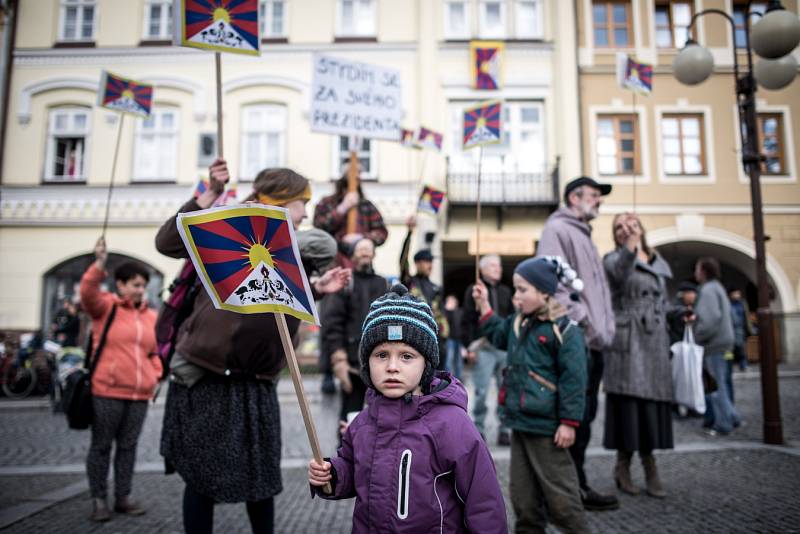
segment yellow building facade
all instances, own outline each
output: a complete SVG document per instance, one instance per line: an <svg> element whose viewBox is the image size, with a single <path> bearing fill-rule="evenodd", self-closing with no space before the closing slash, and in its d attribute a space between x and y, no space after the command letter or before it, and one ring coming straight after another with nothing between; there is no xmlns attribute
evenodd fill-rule
<svg viewBox="0 0 800 534"><path fill-rule="evenodd" d="M736 42L740 61L745 62L743 27L746 3L729 0L702 0L672 1L648 0L612 1L577 0L583 172L614 185L595 230L603 250L612 249L611 223L613 214L634 210L642 216L650 244L656 246L672 265L677 281L691 277L694 262L701 256L713 256L721 260L724 284L743 290L754 310L756 300L753 233L749 181L742 168L733 68L732 44ZM800 149L796 126L800 112L800 80L780 91L760 89L756 92L761 152L767 157L761 175L768 257L767 268L773 293L772 306L782 319L783 357L797 359L798 298L800 294L800 196L797 161ZM729 13L736 22L735 29L721 16L709 15L698 18L692 37L712 53L716 69L708 80L694 87L683 86L673 77L672 62L688 36L685 29L694 14L711 7ZM616 82L616 53L623 52L654 66L652 95L635 96ZM795 14L798 8L795 0L782 3ZM752 11L763 11L766 3L752 2Z"/></svg>
<svg viewBox="0 0 800 534"><path fill-rule="evenodd" d="M581 172L581 144L578 90L576 12L572 2L537 0L261 0L261 57L222 55L224 153L238 185L239 199L247 195L255 172L269 166L289 166L313 180L313 204L330 191L348 155L349 139L310 132L312 55L317 52L397 69L401 74L405 128L424 126L444 134L443 152L412 150L393 142L369 141L358 147L365 195L378 205L389 227L389 241L377 250L376 271L387 276L397 275L400 247L407 233L403 222L415 209L422 182L450 190L450 203L437 217L421 215L412 248L431 247L437 259L435 276L450 291L461 293L469 280L470 242L473 238L478 151L461 151L461 115L464 108L480 100L497 99L505 103L503 143L483 150L484 239L480 250L508 253L507 263L532 251L545 217L557 205L559 183ZM46 328L60 298L74 296L75 284L88 263L103 220L120 117L95 105L102 69L154 85L153 115L147 120L126 117L122 126L107 240L114 262L129 257L144 261L154 272L149 294L154 298L179 269L180 263L157 254L152 242L157 228L188 198L213 157L216 127L214 54L171 46L171 0L20 0L17 10L0 187L0 329ZM504 42L500 89L488 91L473 89L468 43L475 38Z"/></svg>

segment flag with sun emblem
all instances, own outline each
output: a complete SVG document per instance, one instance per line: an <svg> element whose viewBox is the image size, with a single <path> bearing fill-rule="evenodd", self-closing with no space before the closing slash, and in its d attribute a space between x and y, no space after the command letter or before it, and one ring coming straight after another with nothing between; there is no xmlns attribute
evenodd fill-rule
<svg viewBox="0 0 800 534"><path fill-rule="evenodd" d="M418 206L418 210L428 212L435 215L439 212L445 196L444 192L427 185L425 185L421 194Z"/></svg>
<svg viewBox="0 0 800 534"><path fill-rule="evenodd" d="M630 89L645 96L649 96L652 92L653 66L650 64L642 63L637 61L625 53L617 53L617 79L618 83L621 87Z"/></svg>
<svg viewBox="0 0 800 534"><path fill-rule="evenodd" d="M482 41L472 41L470 44L470 56L473 74L473 88L480 90L496 90L500 88L501 79L502 55L504 48L504 42Z"/></svg>
<svg viewBox="0 0 800 534"><path fill-rule="evenodd" d="M432 149L438 152L442 149L443 136L442 134L429 129L425 127L420 127L417 134L417 140L416 142L419 147L424 148Z"/></svg>
<svg viewBox="0 0 800 534"><path fill-rule="evenodd" d="M293 226L285 208L260 205L239 205L214 208L178 214L177 227L204 286L216 308L244 314L279 312L319 325L319 321L310 287L302 265Z"/></svg>
<svg viewBox="0 0 800 534"><path fill-rule="evenodd" d="M501 122L501 103L497 101L490 101L465 109L463 119L463 149L467 149L484 144L500 143L502 137Z"/></svg>
<svg viewBox="0 0 800 534"><path fill-rule="evenodd" d="M260 55L259 40L259 0L174 0L173 10L175 25L174 44L178 45L222 52L230 52L254 55Z"/></svg>
<svg viewBox="0 0 800 534"><path fill-rule="evenodd" d="M106 71L102 71L98 101L98 105L113 110L145 117L149 116L151 109L153 97L153 86L137 82L111 73Z"/></svg>

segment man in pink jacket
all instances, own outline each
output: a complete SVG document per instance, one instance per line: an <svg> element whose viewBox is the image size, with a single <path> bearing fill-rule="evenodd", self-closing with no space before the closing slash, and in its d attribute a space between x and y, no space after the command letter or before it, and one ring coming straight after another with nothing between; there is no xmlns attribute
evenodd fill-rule
<svg viewBox="0 0 800 534"><path fill-rule="evenodd" d="M162 371L161 361L156 355L155 325L156 312L148 307L144 297L149 274L145 267L135 262L123 263L114 273L117 294L101 290L100 284L106 279L107 250L102 236L95 246L95 260L83 275L80 285L80 296L83 307L92 319L92 358L99 358L92 379L94 417L91 429L91 444L87 459L87 472L93 504L92 521L108 521L111 517L107 502L107 481L112 443L116 440L116 451L114 459L115 487L115 512L139 516L146 512L130 496L137 444L147 412L148 400L152 398ZM100 354L96 354L104 330L111 321Z"/></svg>

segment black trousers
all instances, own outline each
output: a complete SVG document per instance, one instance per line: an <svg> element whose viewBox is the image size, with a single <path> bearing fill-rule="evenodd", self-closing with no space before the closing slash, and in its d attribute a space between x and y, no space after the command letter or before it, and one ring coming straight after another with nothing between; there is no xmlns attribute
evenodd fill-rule
<svg viewBox="0 0 800 534"><path fill-rule="evenodd" d="M204 495L199 494L187 485L184 492L183 508L184 530L186 534L213 534L214 500ZM245 503L253 534L272 534L274 530L274 498L269 498L265 500Z"/></svg>
<svg viewBox="0 0 800 534"><path fill-rule="evenodd" d="M589 350L588 377L586 394L584 416L577 430L574 444L570 447L569 451L575 465L581 489L587 490L588 486L584 469L585 453L591 438L591 424L597 415L599 389L603 373L603 355L601 351Z"/></svg>
<svg viewBox="0 0 800 534"><path fill-rule="evenodd" d="M350 373L350 378L352 385L352 391L349 393L341 392L341 405L339 417L339 421L347 421L347 413L361 411L363 408L367 387L358 375Z"/></svg>

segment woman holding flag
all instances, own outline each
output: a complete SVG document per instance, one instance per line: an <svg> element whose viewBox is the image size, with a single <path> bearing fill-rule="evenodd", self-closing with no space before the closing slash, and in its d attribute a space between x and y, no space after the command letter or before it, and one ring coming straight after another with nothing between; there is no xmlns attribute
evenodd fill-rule
<svg viewBox="0 0 800 534"><path fill-rule="evenodd" d="M281 446L280 413L276 390L278 376L285 362L276 319L273 313L242 314L216 309L207 293L200 290L191 314L180 327L174 355L170 364L170 381L161 440L161 449L167 472L177 471L186 483L183 502L184 529L188 533L212 532L214 503L246 502L253 532L273 532L274 496L282 490L280 467ZM262 170L255 179L249 201L286 208L295 227L306 217L305 206L311 197L309 180L290 169L280 168ZM226 161L219 159L210 166L209 188L196 198L188 201L179 211L186 212L209 208L223 192L229 177ZM163 254L177 258L189 257L176 226L176 215L164 223L156 237L156 247ZM338 268L327 272L313 287L319 294L339 291L348 281L349 271ZM297 330L299 320L287 315L286 319L291 335Z"/></svg>

